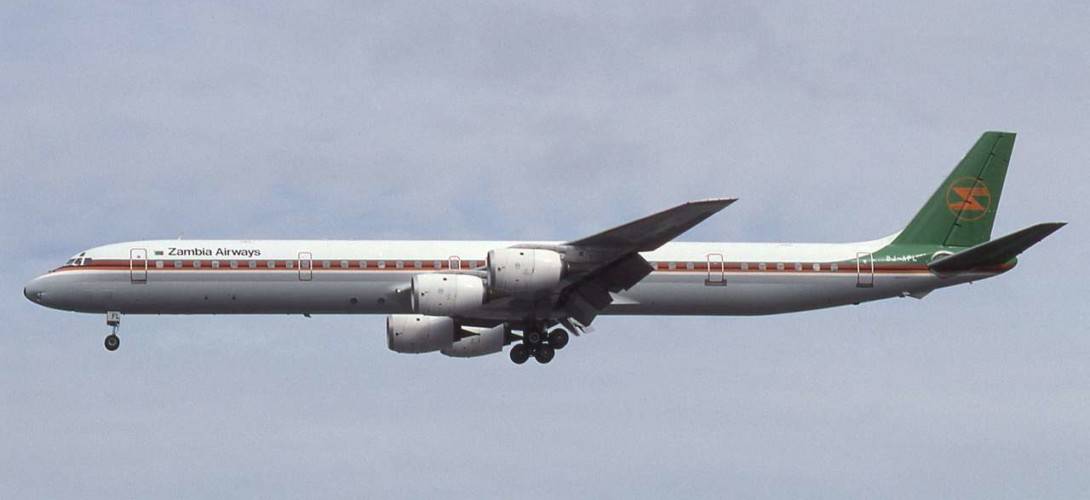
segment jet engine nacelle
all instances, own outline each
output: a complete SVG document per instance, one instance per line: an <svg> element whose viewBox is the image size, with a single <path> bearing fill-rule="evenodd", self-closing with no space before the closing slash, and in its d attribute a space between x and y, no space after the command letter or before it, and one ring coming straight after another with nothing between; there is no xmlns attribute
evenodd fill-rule
<svg viewBox="0 0 1090 500"><path fill-rule="evenodd" d="M417 315L390 315L387 319L387 337L389 349L401 353L423 353L446 349L450 349L454 341L455 327L453 319L449 317Z"/></svg>
<svg viewBox="0 0 1090 500"><path fill-rule="evenodd" d="M561 255L555 251L540 249L507 248L491 250L488 254L487 260L490 286L499 293L514 295L532 295L539 292L550 290L558 284L563 274L564 264Z"/></svg>
<svg viewBox="0 0 1090 500"><path fill-rule="evenodd" d="M486 285L482 279L473 275L450 274L418 274L412 277L412 303L413 311L419 314L431 316L456 316L468 313L482 305L486 297Z"/></svg>
<svg viewBox="0 0 1090 500"><path fill-rule="evenodd" d="M469 358L501 352L505 344L508 331L508 327L505 323L491 328L480 328L463 326L462 331L470 333L453 343L451 347L441 350L442 354L452 357Z"/></svg>

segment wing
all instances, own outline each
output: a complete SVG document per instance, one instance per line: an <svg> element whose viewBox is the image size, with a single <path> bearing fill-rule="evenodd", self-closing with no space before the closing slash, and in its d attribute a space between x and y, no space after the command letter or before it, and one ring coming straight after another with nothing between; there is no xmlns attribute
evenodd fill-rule
<svg viewBox="0 0 1090 500"><path fill-rule="evenodd" d="M733 197L689 202L584 238L553 247L533 246L561 252L569 268L569 274L548 299L553 304L547 304L566 327L576 333L591 323L598 313L614 301L613 293L629 289L651 273L652 267L638 253L655 250L736 201Z"/></svg>
<svg viewBox="0 0 1090 500"><path fill-rule="evenodd" d="M589 248L614 249L622 253L653 251L736 201L733 197L689 202L672 208L569 243L566 245Z"/></svg>

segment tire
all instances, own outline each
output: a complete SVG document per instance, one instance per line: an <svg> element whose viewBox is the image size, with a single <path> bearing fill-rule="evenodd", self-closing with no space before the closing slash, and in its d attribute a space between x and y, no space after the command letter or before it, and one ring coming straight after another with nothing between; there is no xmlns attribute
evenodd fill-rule
<svg viewBox="0 0 1090 500"><path fill-rule="evenodd" d="M111 334L106 337L104 343L105 348L109 351L115 351L119 348L120 340L118 336Z"/></svg>
<svg viewBox="0 0 1090 500"><path fill-rule="evenodd" d="M536 348L534 352L534 356L537 362L541 364L547 364L552 361L555 355L555 350L553 347L546 345L541 345Z"/></svg>
<svg viewBox="0 0 1090 500"><path fill-rule="evenodd" d="M516 344L510 351L510 357L513 362L520 365L526 362L530 356L530 348L524 344Z"/></svg>
<svg viewBox="0 0 1090 500"><path fill-rule="evenodd" d="M548 338L548 342L550 346L557 350L563 349L569 343L569 335L564 329L556 329L549 333Z"/></svg>
<svg viewBox="0 0 1090 500"><path fill-rule="evenodd" d="M524 338L526 342L532 345L536 345L541 343L543 335L541 331L535 330L526 330L524 333Z"/></svg>

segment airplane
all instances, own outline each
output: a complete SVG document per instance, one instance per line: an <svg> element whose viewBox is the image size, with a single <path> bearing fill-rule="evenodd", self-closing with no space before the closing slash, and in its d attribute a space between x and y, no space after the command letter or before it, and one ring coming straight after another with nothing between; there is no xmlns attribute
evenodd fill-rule
<svg viewBox="0 0 1090 500"><path fill-rule="evenodd" d="M937 289L993 277L1013 269L1019 254L1067 224L1060 222L1038 224L993 240L991 234L1016 134L986 131L903 230L878 240L839 244L783 243L672 242L676 238L737 200L724 198L688 202L596 234L571 241L464 241L156 240L116 243L86 250L26 285L23 295L36 304L60 310L104 314L111 330L104 343L108 351L119 349L118 327L124 314L385 314L388 348L399 353L439 352L445 356L467 358L499 353L508 345L511 361L523 365L530 357L545 365L576 336L587 332L598 315L764 315L820 309L896 297L922 298Z"/></svg>

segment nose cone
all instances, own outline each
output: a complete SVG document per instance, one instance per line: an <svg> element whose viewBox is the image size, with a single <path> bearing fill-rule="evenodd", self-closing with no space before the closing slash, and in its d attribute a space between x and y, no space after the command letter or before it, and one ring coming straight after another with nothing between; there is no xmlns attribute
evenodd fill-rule
<svg viewBox="0 0 1090 500"><path fill-rule="evenodd" d="M42 288L42 278L39 277L27 283L24 289L24 294L27 299L33 302L40 304L45 294Z"/></svg>

